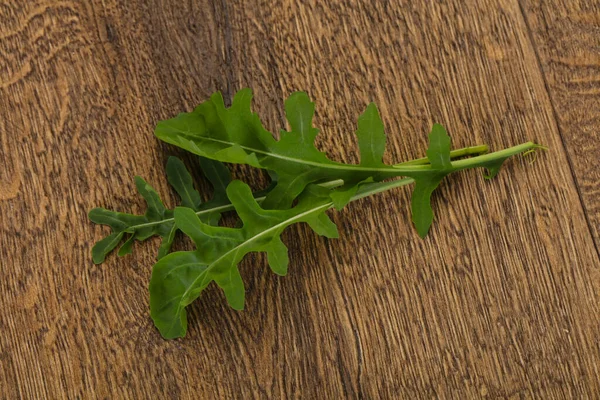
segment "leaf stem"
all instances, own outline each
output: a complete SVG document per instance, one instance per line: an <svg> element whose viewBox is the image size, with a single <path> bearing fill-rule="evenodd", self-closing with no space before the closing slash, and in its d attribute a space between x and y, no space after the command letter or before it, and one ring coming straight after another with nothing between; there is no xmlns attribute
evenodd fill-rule
<svg viewBox="0 0 600 400"><path fill-rule="evenodd" d="M487 145L477 145L454 150L450 151L450 158L452 159L472 155L479 155L486 154L489 149ZM401 163L395 165L395 166L414 165L425 165L429 164L429 160L426 156L422 158L416 159Z"/></svg>
<svg viewBox="0 0 600 400"><path fill-rule="evenodd" d="M546 149L545 147L532 142L528 142L511 147L498 151L466 159L459 160L452 162L452 166L456 169L462 169L486 162L491 162L505 159L509 157L529 150L542 149Z"/></svg>
<svg viewBox="0 0 600 400"><path fill-rule="evenodd" d="M491 161L519 153L527 150L543 147L532 142L528 142L523 144L499 151L487 154L489 146L485 145L472 146L454 150L450 154L451 159L471 155L478 155L478 156L453 162L453 167L459 169L468 168L468 166L484 161ZM410 184L415 181L411 178L406 178L383 183L379 182L363 185L358 191L351 201L394 188ZM206 214L216 212L226 212L235 209L232 205L228 203L208 208L204 210L197 211L196 215L200 216ZM132 233L138 229L173 222L175 218L168 218L163 220L130 226L125 232ZM427 165L430 161L425 157L393 165L393 167L401 167L407 165ZM332 188L343 185L343 180L340 179L321 183L320 186L328 188ZM267 196L262 196L254 198L258 203L262 202Z"/></svg>
<svg viewBox="0 0 600 400"><path fill-rule="evenodd" d="M395 188L408 185L414 183L415 180L412 178L404 178L386 182L376 182L363 185L359 188L357 192L349 201L353 201L379 193Z"/></svg>
<svg viewBox="0 0 600 400"><path fill-rule="evenodd" d="M537 149L547 150L547 147L530 142L528 142L492 153L479 155L479 156L453 162L453 167L460 169L468 168L470 166L489 161L494 161L505 158L528 151L533 151ZM415 182L414 178L403 178L386 182L376 182L363 185L359 188L356 194L352 197L350 201L354 201L363 198L395 188L405 186ZM451 153L452 158L458 157L471 154L479 154L487 152L487 146L484 145L480 146L476 146L459 149ZM411 163L422 160L414 160L408 162ZM333 208L333 203L331 203L329 208Z"/></svg>

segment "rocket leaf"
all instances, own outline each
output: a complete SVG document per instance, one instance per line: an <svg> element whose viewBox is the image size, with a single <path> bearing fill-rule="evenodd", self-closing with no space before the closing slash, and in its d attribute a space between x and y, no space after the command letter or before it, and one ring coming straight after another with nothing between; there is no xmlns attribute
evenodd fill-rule
<svg viewBox="0 0 600 400"><path fill-rule="evenodd" d="M153 236L157 235L163 238L158 254L159 259L163 257L169 252L175 236L176 230L173 214L173 210L166 209L157 192L138 175L135 179L137 189L147 203L147 210L144 215L137 215L118 212L101 208L95 208L90 211L89 219L98 224L108 225L114 232L98 242L92 249L93 259L96 264L102 263L107 255L120 243L123 237L130 235L118 251L119 256L130 254L134 240L143 241ZM169 157L166 168L168 181L181 198L181 204L199 213L199 217L205 222L214 225L218 224L223 206L228 204L225 193L225 188L231 179L228 169L218 161L204 159L200 161L205 174L214 187L213 199L207 203L203 203L200 195L193 185L191 176L180 159L173 157Z"/></svg>
<svg viewBox="0 0 600 400"><path fill-rule="evenodd" d="M252 93L250 89L242 89L235 95L231 108L226 108L220 93L216 93L190 113L183 113L172 119L159 122L155 131L156 136L162 140L204 157L225 162L245 164L273 171L279 179L262 204L265 209L287 209L308 184L336 180L344 181L343 190L338 191L334 200L337 208L342 208L361 183L397 177L411 177L417 182L412 202L413 221L420 236L425 237L434 218L430 203L430 196L447 174L468 168L485 167L490 171L489 177L496 174L505 157L497 152L492 160L486 155L472 158L466 163L451 160L450 138L442 126L435 123L430 134L430 143L427 153L427 163L410 162L394 165L386 165L382 161L386 141L382 122L376 106L371 103L359 118L357 134L361 159L360 164L344 164L330 160L313 145L318 130L311 125L315 107L304 92L293 93L285 102L285 111L291 130L281 132L281 138L278 142L263 126L258 116L251 111ZM535 146L532 142L508 149L507 157Z"/></svg>
<svg viewBox="0 0 600 400"><path fill-rule="evenodd" d="M286 227L296 222L306 222L319 233L331 237L337 237L337 229L324 213L331 205L329 190L318 186L308 188L294 208L285 210L263 210L253 197L249 187L240 181L233 181L227 188L228 197L243 223L242 228L217 227L204 224L191 209L181 207L175 208L175 225L193 240L196 246L196 251L176 252L161 259L153 268L150 286L150 298L151 316L164 337L169 338L184 336L187 325L185 307L197 298L210 282L214 281L222 288L231 307L238 310L244 307L244 286L237 265L248 252L266 252L273 272L280 275L286 275L288 263L287 249L278 237Z"/></svg>
<svg viewBox="0 0 600 400"><path fill-rule="evenodd" d="M200 195L194 188L190 174L178 159L170 158L166 169L169 182L181 197L181 206L171 210L165 207L155 190L141 178L136 177L136 187L148 205L145 215L124 214L99 208L90 211L90 220L110 226L113 232L97 243L92 250L94 262L99 263L125 238L118 255L129 254L135 240L142 241L154 235L162 236L158 262L154 265L149 289L151 316L164 338L184 337L188 328L186 309L213 280L223 291L230 306L238 310L244 307L245 291L238 264L250 252L265 252L270 269L278 275L286 275L290 261L287 250L280 237L285 228L294 223L305 222L318 234L332 238L338 236L337 228L324 211L330 208L342 209L349 202L397 187L415 183L411 201L412 219L419 235L423 237L428 233L434 217L430 201L431 195L447 175L467 168L486 168L488 179L497 175L504 161L511 156L544 147L529 142L488 154L486 145L451 150L451 140L442 125L434 124L429 136L429 145L425 157L389 166L383 162L386 140L383 123L376 106L370 103L358 120L357 136L360 155L359 164L344 164L331 160L313 145L318 131L313 125L314 105L304 92L293 93L285 103L285 112L290 128L282 131L277 141L263 126L258 116L251 111L252 92L247 88L236 93L231 107L226 108L219 92L193 110L158 124L155 133L158 138L201 156L201 168L216 190L211 201L203 203ZM220 162L244 164L267 170L274 181L265 191L254 193L241 181L231 181L229 171ZM195 250L168 254L178 229L195 242ZM238 214L242 226L235 228L219 227L220 212L232 210Z"/></svg>
<svg viewBox="0 0 600 400"><path fill-rule="evenodd" d="M382 123L375 105L371 104L361 119L361 125L358 133L362 159L360 165L348 165L329 160L326 155L315 148L314 141L319 131L311 125L315 107L304 92L297 92L291 95L285 103L286 116L291 127L290 131L281 130L281 138L278 142L264 128L258 116L251 111L252 91L244 88L236 94L231 107L226 109L221 93L216 93L190 113L181 114L173 119L159 122L155 131L157 137L201 156L225 162L245 164L274 171L277 175L278 181L263 203L263 207L270 209L284 209L289 207L293 201L310 183L342 179L346 184L357 183L372 177L376 180L401 176L403 171L384 165L381 160L385 146L385 137Z"/></svg>

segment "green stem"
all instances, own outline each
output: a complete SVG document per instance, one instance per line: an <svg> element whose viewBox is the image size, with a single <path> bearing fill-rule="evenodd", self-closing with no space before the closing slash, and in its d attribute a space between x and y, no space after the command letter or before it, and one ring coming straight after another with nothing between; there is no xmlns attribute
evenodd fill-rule
<svg viewBox="0 0 600 400"><path fill-rule="evenodd" d="M517 154L537 149L548 149L545 147L532 142L528 142L499 151L453 162L454 169L463 169L478 165L483 162L489 162L504 159ZM354 201L363 198L395 188L408 185L416 181L412 178L404 178L386 182L376 182L363 185L359 188L356 194L352 197L350 201ZM487 146L475 146L475 147L459 149L454 152L453 157L458 157L470 154L479 154L487 151ZM422 159L409 161L409 163L414 163ZM329 208L333 208L333 203L330 203ZM471 150L475 153L470 153Z"/></svg>
<svg viewBox="0 0 600 400"><path fill-rule="evenodd" d="M529 150L542 149L546 149L546 147L537 144L533 142L527 142L522 144L491 153L481 155L466 159L459 160L452 162L452 166L456 169L461 169L468 168L475 165L488 162L498 161Z"/></svg>
<svg viewBox="0 0 600 400"><path fill-rule="evenodd" d="M479 145L477 146L472 146L454 150L450 151L450 158L452 159L472 155L479 155L487 153L489 149L487 145ZM401 163L395 165L395 166L414 165L425 165L429 164L429 160L426 156L422 158L416 159Z"/></svg>
<svg viewBox="0 0 600 400"><path fill-rule="evenodd" d="M488 157L493 161L497 155L502 155L496 158L506 157L519 152L538 147L538 146L530 142L494 153L486 154L489 146L485 145L472 146L454 150L450 152L451 159L470 155L479 154L479 156L453 162L453 165L459 169L465 168L478 162L468 162L474 160L482 161L481 157ZM397 187L407 185L415 181L411 178L406 178L382 183L381 182L363 185L352 199L354 200ZM230 203L195 212L199 216L214 212L227 212L235 209ZM174 221L174 217L161 220L132 226L125 231L132 233L138 229L162 224ZM401 167L407 165L419 165L426 166L429 162L427 158L421 158L393 165L393 167ZM343 180L340 179L322 183L319 185L328 188L333 188L343 185ZM254 199L259 203L265 200L266 196L262 196ZM467 162L465 166L461 167L455 164ZM517 149L522 149L524 150L514 151Z"/></svg>
<svg viewBox="0 0 600 400"><path fill-rule="evenodd" d="M361 186L358 190L356 194L352 197L350 201L353 201L379 193L399 187L408 185L414 183L415 180L412 178L403 178L401 179L395 180L387 182L378 182L366 184Z"/></svg>

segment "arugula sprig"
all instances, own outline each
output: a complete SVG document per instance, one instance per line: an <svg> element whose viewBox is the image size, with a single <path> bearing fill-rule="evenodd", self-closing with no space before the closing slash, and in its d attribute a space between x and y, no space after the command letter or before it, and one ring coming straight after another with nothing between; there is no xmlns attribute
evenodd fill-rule
<svg viewBox="0 0 600 400"><path fill-rule="evenodd" d="M297 222L306 222L318 233L327 237L338 237L337 228L324 212L331 204L328 189L317 186L310 186L300 198L297 207L285 210L263 210L253 197L249 187L240 181L234 181L227 187L227 193L232 204L243 223L242 228L215 227L203 223L191 209L180 207L176 208L174 214L176 226L192 239L196 246L196 251L175 252L160 260L153 268L150 284L150 301L151 315L155 324L165 338L173 338L183 336L187 330L186 306L195 300L210 282L214 281L222 288L231 307L240 311L244 306L245 290L237 265L247 253L263 251L267 253L268 262L273 272L279 275L286 275L289 261L286 247L280 239L280 235L287 226Z"/></svg>
<svg viewBox="0 0 600 400"><path fill-rule="evenodd" d="M135 177L136 186L148 204L148 210L144 216L118 212L102 208L95 208L90 211L89 217L92 222L111 227L112 233L97 242L92 251L94 263L101 264L107 255L122 242L123 237L130 234L126 241L127 245L118 252L119 257L131 253L133 240L144 241L153 236L161 236L163 240L158 252L158 260L168 254L175 238L176 228L174 223L173 210L165 209L164 205L156 191L140 177ZM166 168L168 180L171 185L181 197L181 205L195 210L198 217L212 225L218 225L219 219L222 213L235 210L227 198L225 189L231 180L231 176L228 169L220 162L200 157L201 169L215 188L211 201L202 204L200 195L193 186L192 178L182 161L176 157L172 156L168 160ZM450 155L452 159L486 153L489 149L484 145L480 145L453 150ZM258 203L263 203L273 184L269 187L253 194ZM331 188L343 185L343 180L333 180L318 185L327 188ZM425 165L430 161L425 157L409 161L401 164Z"/></svg>
<svg viewBox="0 0 600 400"><path fill-rule="evenodd" d="M308 184L318 182L341 179L347 184L360 182L370 178L377 180L399 176L402 171L383 164L382 159L385 146L385 137L376 106L370 105L359 121L358 135L362 162L358 165L343 164L328 159L326 155L315 148L314 143L318 130L311 125L315 107L304 92L293 93L285 102L286 117L291 127L290 131L281 130L281 139L277 141L263 126L258 116L251 111L252 90L243 88L235 95L230 109L225 107L221 94L217 92L207 101L199 105L193 112L181 114L172 119L159 122L155 131L156 137L201 156L225 162L249 165L270 170L276 173L278 178L277 184L264 201L263 206L268 209L287 209ZM405 166L406 170L415 171L416 166Z"/></svg>
<svg viewBox="0 0 600 400"><path fill-rule="evenodd" d="M506 159L520 153L527 154L543 147L529 142L492 153L487 152L487 146L475 146L452 151L450 138L442 126L435 123L430 134L426 157L393 165L382 163L386 140L381 119L375 105L371 103L358 121L357 133L361 160L359 164L344 164L330 160L313 146L318 131L311 125L315 107L304 92L293 93L285 103L286 116L291 127L290 131L282 131L280 140L274 139L250 108L252 94L248 88L237 93L230 108L225 107L221 95L217 93L194 110L158 124L156 131L157 137L203 157L202 168L215 188L215 196L208 202L202 203L198 192L194 189L190 175L179 160L171 158L167 166L168 180L181 197L181 206L171 210L165 208L158 195L145 181L136 176L136 185L148 204L148 211L141 216L100 209L90 211L92 221L110 226L114 232L93 246L94 262L102 262L106 256L125 236L129 237L119 251L120 256L130 252L133 240L144 240L153 235L163 236L163 243L159 251L159 261L154 265L149 289L151 314L155 324L165 339L185 336L187 329L186 308L214 281L223 291L230 306L239 310L244 308L245 292L238 265L249 252L266 252L269 265L275 274L286 275L289 262L287 249L279 237L283 230L294 223L305 222L318 234L333 238L338 236L337 228L324 212L331 208L341 209L349 202L397 187L415 183L411 201L412 219L420 236L426 236L434 217L430 202L430 196L448 174L470 168L487 169L486 180L495 177ZM244 164L266 169L275 179L269 188L259 193L252 193L249 187L240 181L231 182L229 172L220 162ZM196 250L167 254L177 229L193 239ZM236 211L242 225L236 228L218 226L221 213L228 210Z"/></svg>
<svg viewBox="0 0 600 400"><path fill-rule="evenodd" d="M172 253L154 265L150 286L150 301L151 315L157 328L166 339L184 336L187 330L186 306L193 302L213 280L223 290L230 306L238 311L244 308L245 291L237 264L250 252L266 252L269 265L275 274L286 275L289 261L287 249L279 237L288 225L305 221L318 234L332 238L338 237L337 228L324 212L335 205L335 195L348 190L341 187L330 189L310 184L301 195L296 206L285 210L266 210L260 206L246 185L239 181L234 181L227 187L227 196L244 225L238 229L210 226L202 222L191 209L180 207L175 209L175 225L196 243L196 250ZM507 158L533 147L527 144L488 154L452 162L449 146L449 140L434 129L431 134L427 158L431 166L441 163L447 163L443 168L445 174L467 168L483 167L493 170ZM387 182L364 182L357 185L347 202L414 182L421 183L413 178L405 178ZM419 189L417 185L413 194L413 203L429 204L429 198L418 197L424 192L429 197L431 186ZM417 211L428 212L426 208L418 206ZM416 219L434 217L416 215Z"/></svg>
<svg viewBox="0 0 600 400"><path fill-rule="evenodd" d="M134 240L143 241L155 235L163 237L158 252L158 259L162 258L170 251L177 229L174 222L173 211L166 208L155 189L140 177L136 175L135 180L137 190L147 203L147 210L144 215L137 215L113 211L103 208L95 208L90 211L88 216L93 223L110 226L112 233L96 243L92 250L93 261L98 264L103 262L105 258L122 240L125 236L129 236L117 252L120 257L131 253ZM220 162L200 157L200 164L203 172L214 188L212 199L204 203L198 191L194 188L192 178L182 161L176 157L170 156L167 162L166 169L168 181L181 198L181 205L197 212L203 222L213 225L218 225L224 205L229 203L226 194L226 188L231 180L229 169Z"/></svg>
<svg viewBox="0 0 600 400"><path fill-rule="evenodd" d="M243 88L234 97L231 107L226 108L220 93L216 93L189 113L180 114L175 118L159 122L154 134L162 140L204 157L225 162L249 165L274 171L278 178L277 183L261 205L266 209L287 209L308 184L341 179L344 183L343 189L336 192L333 198L336 208L341 209L352 197L361 183L380 181L395 177L412 177L416 182L412 205L413 221L420 236L425 237L434 219L429 197L447 174L463 169L482 166L488 168L490 178L497 173L504 159L497 159L487 162L482 159L480 164L451 164L450 159L450 139L442 125L435 124L429 136L428 164L422 165L411 163L396 165L387 165L382 162L386 141L383 124L375 104L371 103L358 120L357 134L361 160L359 164L344 164L330 160L313 145L318 132L312 125L314 106L305 92L294 92L285 102L286 117L291 127L290 131L281 130L281 140L276 140L263 126L258 116L251 111L252 90ZM533 148L535 143L524 143L525 150Z"/></svg>

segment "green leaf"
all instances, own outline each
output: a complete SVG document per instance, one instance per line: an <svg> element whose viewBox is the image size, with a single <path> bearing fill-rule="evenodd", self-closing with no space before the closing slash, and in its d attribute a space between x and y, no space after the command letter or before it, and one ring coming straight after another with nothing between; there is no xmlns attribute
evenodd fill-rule
<svg viewBox="0 0 600 400"><path fill-rule="evenodd" d="M279 275L286 275L290 259L285 246L279 236L288 225L306 221L318 234L337 238L337 230L324 211L334 206L325 188L311 185L300 197L298 203L294 208L286 210L265 210L259 206L247 185L239 181L234 181L227 187L227 194L242 221L242 227L234 228L211 226L202 222L193 210L181 207L175 208L175 219L177 227L194 241L196 247L194 251L177 252L168 255L154 265L149 289L151 314L153 321L163 337L169 339L185 336L187 329L186 307L199 297L213 280L223 291L228 302L232 308L239 310L244 308L245 289L237 266L246 254L253 252L265 252L272 271ZM361 185L351 201L412 183L413 179L407 178L389 182L368 183Z"/></svg>
<svg viewBox="0 0 600 400"><path fill-rule="evenodd" d="M174 241L177 230L177 227L173 224L168 234L163 237L161 244L158 251L157 258L160 259L167 255L171 248ZM218 225L218 220L212 223L214 225ZM213 221L209 222L210 223Z"/></svg>
<svg viewBox="0 0 600 400"><path fill-rule="evenodd" d="M122 256L131 253L134 240L143 241L153 236L157 235L163 238L158 254L159 259L165 256L169 252L175 237L176 229L172 210L167 210L161 200L156 190L140 177L136 177L135 181L137 189L147 203L147 210L143 216L117 212L101 208L92 209L89 214L90 220L95 223L109 226L114 232L97 243L92 250L94 263L99 263L103 262L107 254L111 252L119 243L124 236L128 235L127 240L119 250L118 255ZM214 188L213 200L203 204L200 195L193 185L191 176L181 161L175 157L169 157L166 169L168 181L182 199L182 205L190 208L197 212L202 220L213 225L218 225L222 211L228 203L225 192L225 188L230 179L228 169L218 161L203 159L201 163L203 170Z"/></svg>
<svg viewBox="0 0 600 400"><path fill-rule="evenodd" d="M166 211L166 209L161 200L158 194L153 187L148 184L142 177L136 176L135 181L136 187L139 193L140 193L147 203L147 207L146 216L150 221L155 221L163 218Z"/></svg>
<svg viewBox="0 0 600 400"><path fill-rule="evenodd" d="M92 249L92 255L94 263L99 264L103 262L107 254L109 253L118 245L122 238L124 233L122 232L116 232L109 235L103 239L97 242Z"/></svg>
<svg viewBox="0 0 600 400"><path fill-rule="evenodd" d="M432 193L443 179L444 175L433 175L428 178L422 178L416 181L415 187L413 191L411 202L412 210L412 219L419 236L423 238L427 235L433 220L434 216L430 201Z"/></svg>
<svg viewBox="0 0 600 400"><path fill-rule="evenodd" d="M264 128L257 115L251 112L252 91L244 89L235 95L232 105L229 109L225 108L221 95L217 93L190 113L182 114L172 119L159 122L155 131L156 136L162 140L204 157L230 163L247 164L271 171L278 178L261 206L266 209L287 209L309 184L342 180L344 185L330 194L337 208L342 208L357 191L359 184L370 181L377 182L396 177L410 177L416 181L416 198L412 199L413 221L420 236L426 235L433 220L433 214L430 203L431 194L447 174L468 168L485 167L490 171L490 176L497 174L502 159L514 154L496 154L490 159L488 154L453 163L450 138L442 126L435 123L429 136L430 142L426 158L395 165L385 165L382 160L386 141L382 122L375 105L371 103L359 118L357 134L361 159L360 164L345 164L332 161L314 147L314 141L319 131L313 127L314 105L304 92L293 93L285 102L285 111L291 130L281 132L281 138L278 142ZM455 154L466 155L459 150ZM536 146L531 142L527 146Z"/></svg>
<svg viewBox="0 0 600 400"><path fill-rule="evenodd" d="M302 92L296 92L289 96L285 104L285 110L287 118L291 128L289 132L281 131L281 139L279 143L282 153L292 146L295 146L295 151L313 153L311 156L317 158L325 158L323 153L317 151L314 145L314 141L319 131L311 125L315 108L306 93Z"/></svg>
<svg viewBox="0 0 600 400"><path fill-rule="evenodd" d="M401 170L383 165L381 160L385 146L385 137L381 120L375 106L371 104L360 119L357 133L362 157L362 165L348 165L329 160L326 155L315 148L314 141L319 131L312 125L314 105L304 92L293 93L285 102L286 117L291 127L290 131L281 131L281 140L277 141L264 128L258 117L250 109L252 94L249 89L243 89L235 95L230 109L225 108L221 95L217 93L190 113L181 114L170 120L159 122L155 131L158 138L204 157L226 162L250 165L274 171L278 179L273 189L262 204L267 209L287 209L310 183L341 179L347 184L356 184L371 177L377 180L403 175Z"/></svg>
<svg viewBox="0 0 600 400"><path fill-rule="evenodd" d="M429 135L429 147L426 153L432 168L442 170L452 169L450 158L451 141L443 126L439 124L434 124L431 132Z"/></svg>
<svg viewBox="0 0 600 400"><path fill-rule="evenodd" d="M307 217L306 221L313 230L318 234L325 237L330 238L339 238L339 233L337 227L325 213L314 216Z"/></svg>
<svg viewBox="0 0 600 400"><path fill-rule="evenodd" d="M481 165L487 170L487 174L484 174L485 179L493 179L499 172L506 158L502 158L504 159L493 160L495 161Z"/></svg>
<svg viewBox="0 0 600 400"><path fill-rule="evenodd" d="M244 305L245 290L237 265L245 255L251 252L266 252L272 270L277 274L282 275L286 274L289 261L286 248L279 237L286 227L296 222L307 222L312 226L319 224L318 232L332 235L331 222L320 217L332 204L325 191L311 190L300 198L297 206L287 210L265 210L258 205L248 186L240 181L234 181L227 187L227 195L243 223L242 228L234 228L210 226L201 221L192 209L180 207L175 209L175 220L177 227L194 241L197 250L190 252L178 252L170 254L158 261L153 268L150 286L150 296L151 314L156 325L165 338L184 336L186 324L185 307L198 297L210 282L214 281L224 292L230 306L235 309L242 309Z"/></svg>
<svg viewBox="0 0 600 400"><path fill-rule="evenodd" d="M367 167L384 167L383 158L386 142L383 123L379 115L376 105L372 102L358 120L358 129L356 133L358 140L360 152L360 165Z"/></svg>
<svg viewBox="0 0 600 400"><path fill-rule="evenodd" d="M216 162L213 160L203 157L199 157L199 160L202 171L207 178L211 183L214 189L213 200L220 202L228 202L226 193L226 189L231 180L231 175L229 170L225 165L220 162Z"/></svg>
<svg viewBox="0 0 600 400"><path fill-rule="evenodd" d="M252 94L248 88L237 93L230 108L225 108L221 95L217 93L190 113L180 115L170 120L160 122L155 131L156 136L162 140L202 156L220 161L249 165L270 170L278 179L262 204L264 209L287 209L309 184L342 180L344 186L332 192L331 196L337 208L342 208L357 191L359 184L370 181L377 182L396 177L410 177L416 181L415 196L411 202L413 211L413 221L420 236L426 235L433 220L433 213L430 203L431 195L446 175L467 168L485 167L490 171L489 177L497 174L503 160L516 153L509 151L483 155L453 163L450 138L442 126L435 123L429 136L430 142L426 158L395 165L385 165L382 161L386 142L381 119L375 105L371 103L359 118L357 133L361 158L360 164L344 164L330 160L313 146L318 130L312 126L315 106L304 92L293 93L285 102L285 111L291 130L281 132L281 138L278 142L265 130L257 115L250 110ZM536 145L528 143L526 148L514 147L520 151L525 151ZM468 155L465 151L457 150L454 155Z"/></svg>
<svg viewBox="0 0 600 400"><path fill-rule="evenodd" d="M181 296L173 296L173 294L184 293L194 284L198 295L210 282L206 282L203 287L195 282L205 274L206 263L199 259L196 252L174 252L161 259L153 268L152 277L149 288L151 296L150 303L152 318L163 336L168 339L183 336L187 329L187 317L184 308L194 300L188 301ZM187 295L193 297L193 292Z"/></svg>
<svg viewBox="0 0 600 400"><path fill-rule="evenodd" d="M374 182L373 178L368 178L356 184L346 184L340 187L333 191L330 195L335 208L339 211L349 203L358 190L361 185Z"/></svg>
<svg viewBox="0 0 600 400"><path fill-rule="evenodd" d="M434 124L432 130L429 135L429 146L426 152L431 168L436 170L425 174L418 175L415 180L416 182L411 201L412 213L412 220L420 237L424 238L428 233L434 218L434 214L431 205L431 196L433 192L439 185L445 176L454 171L451 160L451 140L443 126L439 124Z"/></svg>
<svg viewBox="0 0 600 400"><path fill-rule="evenodd" d="M118 252L118 256L123 256L131 253L132 252L132 248L134 237L135 236L131 235L120 248Z"/></svg>
<svg viewBox="0 0 600 400"><path fill-rule="evenodd" d="M171 185L180 196L182 206L191 208L195 210L198 210L202 202L199 192L193 187L193 183L191 175L187 170L183 162L179 158L171 156L168 160L166 167L167 179Z"/></svg>
<svg viewBox="0 0 600 400"><path fill-rule="evenodd" d="M287 274L289 259L287 248L283 243L280 238L276 237L269 244L265 246L264 251L268 252L267 253L268 261L269 265L274 273L281 276L285 276Z"/></svg>

